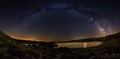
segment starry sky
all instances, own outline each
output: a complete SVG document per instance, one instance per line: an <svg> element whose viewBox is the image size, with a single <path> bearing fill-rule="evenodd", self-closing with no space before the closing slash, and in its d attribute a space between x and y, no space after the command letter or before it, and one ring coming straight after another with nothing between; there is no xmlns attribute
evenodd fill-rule
<svg viewBox="0 0 120 59"><path fill-rule="evenodd" d="M120 27L119 29L120 23L120 8L119 1L111 0L42 0L44 1L40 0L13 0L7 1L3 0L5 1L0 1L0 30L1 30L5 33L14 38L28 40L47 41L56 41L71 40L78 39L95 37L99 37L115 33L120 32Z"/></svg>

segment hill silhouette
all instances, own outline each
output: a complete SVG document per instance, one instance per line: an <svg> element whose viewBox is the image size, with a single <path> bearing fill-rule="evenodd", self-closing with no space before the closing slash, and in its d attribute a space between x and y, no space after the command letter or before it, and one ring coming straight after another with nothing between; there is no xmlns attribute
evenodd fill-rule
<svg viewBox="0 0 120 59"><path fill-rule="evenodd" d="M14 39L12 38L6 34L1 31L0 32L0 39Z"/></svg>
<svg viewBox="0 0 120 59"><path fill-rule="evenodd" d="M86 42L95 41L99 41L104 42L105 41L114 40L112 39L116 40L120 39L120 32L113 34L105 36L105 37L92 38L81 39L66 41L69 42Z"/></svg>
<svg viewBox="0 0 120 59"><path fill-rule="evenodd" d="M15 39L9 36L1 31L0 32L0 45L5 46L3 45L7 46L14 45L16 44L15 41L16 43Z"/></svg>

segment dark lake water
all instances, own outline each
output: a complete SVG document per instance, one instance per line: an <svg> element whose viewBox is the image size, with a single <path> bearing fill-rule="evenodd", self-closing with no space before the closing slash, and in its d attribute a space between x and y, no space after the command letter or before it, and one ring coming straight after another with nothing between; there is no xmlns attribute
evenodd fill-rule
<svg viewBox="0 0 120 59"><path fill-rule="evenodd" d="M103 43L101 42L70 42L68 43L57 43L58 47L62 47L75 48L85 48L90 47L97 46Z"/></svg>

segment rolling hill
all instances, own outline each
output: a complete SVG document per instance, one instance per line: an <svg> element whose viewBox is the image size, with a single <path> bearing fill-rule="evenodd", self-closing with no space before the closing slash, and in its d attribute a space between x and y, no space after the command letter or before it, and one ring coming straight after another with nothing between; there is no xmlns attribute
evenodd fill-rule
<svg viewBox="0 0 120 59"><path fill-rule="evenodd" d="M120 38L120 32L113 34L105 36L106 37L93 38L80 39L67 41L68 42L86 42L97 41L101 41L102 42L111 40L115 39L113 40L119 40Z"/></svg>

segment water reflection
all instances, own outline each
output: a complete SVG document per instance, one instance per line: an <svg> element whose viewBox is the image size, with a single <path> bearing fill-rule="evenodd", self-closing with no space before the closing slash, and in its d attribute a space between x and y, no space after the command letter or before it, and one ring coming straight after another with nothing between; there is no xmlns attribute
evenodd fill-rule
<svg viewBox="0 0 120 59"><path fill-rule="evenodd" d="M83 48L87 48L87 43L85 42L83 42Z"/></svg>
<svg viewBox="0 0 120 59"><path fill-rule="evenodd" d="M100 45L102 42L70 42L68 43L57 43L58 47L62 47L75 48L84 48L96 46Z"/></svg>

